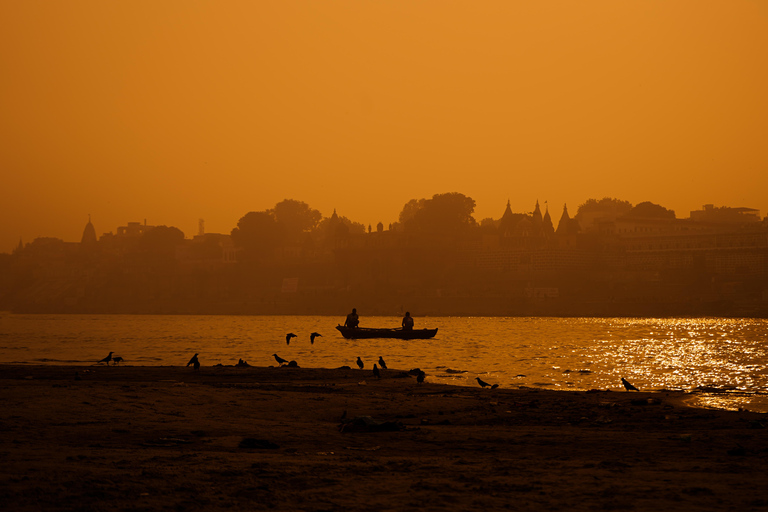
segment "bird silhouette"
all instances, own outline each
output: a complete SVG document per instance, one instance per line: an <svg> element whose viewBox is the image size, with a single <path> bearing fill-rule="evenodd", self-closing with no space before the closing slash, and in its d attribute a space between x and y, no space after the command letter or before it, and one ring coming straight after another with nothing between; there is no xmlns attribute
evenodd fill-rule
<svg viewBox="0 0 768 512"><path fill-rule="evenodd" d="M289 333L287 334L286 335L286 344L290 344L290 339L298 336L293 333Z"/></svg>
<svg viewBox="0 0 768 512"><path fill-rule="evenodd" d="M106 363L108 366L112 358L112 356L113 352L109 352L109 355L96 363Z"/></svg>
<svg viewBox="0 0 768 512"><path fill-rule="evenodd" d="M635 391L639 391L638 388L637 388L630 383L624 378L622 376L621 381L627 391L633 390Z"/></svg>
<svg viewBox="0 0 768 512"><path fill-rule="evenodd" d="M273 356L277 362L277 363L281 365L288 362L288 361L280 357L276 354L273 354Z"/></svg>
<svg viewBox="0 0 768 512"><path fill-rule="evenodd" d="M193 365L194 370L199 370L200 366L200 363L198 359L198 353L195 353L195 354L186 365L187 367L191 365Z"/></svg>
<svg viewBox="0 0 768 512"><path fill-rule="evenodd" d="M360 357L358 355L357 360L357 364L360 369L363 369L364 365L364 364Z"/></svg>
<svg viewBox="0 0 768 512"><path fill-rule="evenodd" d="M484 388L486 387L490 387L493 389L494 389L499 386L497 385L499 384L492 385L482 380L478 377L476 379L479 385Z"/></svg>
<svg viewBox="0 0 768 512"><path fill-rule="evenodd" d="M425 372L424 372L420 370L418 374L417 375L417 383L421 384L422 382L423 384L426 375Z"/></svg>
<svg viewBox="0 0 768 512"><path fill-rule="evenodd" d="M314 342L316 337L322 337L322 335L316 332L312 332L310 335L310 340L312 345Z"/></svg>
<svg viewBox="0 0 768 512"><path fill-rule="evenodd" d="M383 369L387 369L387 366L381 355L378 360L378 362L381 368Z"/></svg>
<svg viewBox="0 0 768 512"><path fill-rule="evenodd" d="M382 378L381 377L380 371L375 362L373 365L373 372L374 376L378 379Z"/></svg>
<svg viewBox="0 0 768 512"><path fill-rule="evenodd" d="M114 356L112 359L114 365L118 365L119 363L124 361L124 359L120 356Z"/></svg>

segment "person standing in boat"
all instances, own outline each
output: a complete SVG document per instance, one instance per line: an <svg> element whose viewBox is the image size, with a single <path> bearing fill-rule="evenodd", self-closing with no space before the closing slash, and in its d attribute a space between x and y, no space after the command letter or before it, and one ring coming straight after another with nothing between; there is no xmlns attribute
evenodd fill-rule
<svg viewBox="0 0 768 512"><path fill-rule="evenodd" d="M414 325L414 321L409 312L406 312L404 317L402 321L402 326L403 330L412 330Z"/></svg>
<svg viewBox="0 0 768 512"><path fill-rule="evenodd" d="M353 308L351 313L347 315L344 326L351 328L357 328L359 323L359 319L356 312L356 308Z"/></svg>

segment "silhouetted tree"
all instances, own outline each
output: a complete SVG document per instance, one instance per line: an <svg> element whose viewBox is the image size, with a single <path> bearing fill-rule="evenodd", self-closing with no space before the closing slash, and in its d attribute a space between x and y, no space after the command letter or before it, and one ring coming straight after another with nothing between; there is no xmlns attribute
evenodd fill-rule
<svg viewBox="0 0 768 512"><path fill-rule="evenodd" d="M606 197L600 200L594 199L589 199L584 203L579 206L575 218L580 221L583 214L595 212L605 212L617 216L623 215L629 212L632 208L632 204L628 201L621 200L613 198Z"/></svg>
<svg viewBox="0 0 768 512"><path fill-rule="evenodd" d="M475 201L471 198L460 193L455 193L436 194L431 199L411 200L404 207L400 215L400 221L406 231L426 233L445 234L456 234L465 233L478 225L472 215L475 207Z"/></svg>
<svg viewBox="0 0 768 512"><path fill-rule="evenodd" d="M672 219L676 218L675 212L654 203L646 201L638 204L627 213L624 215L625 217L642 218L670 218Z"/></svg>
<svg viewBox="0 0 768 512"><path fill-rule="evenodd" d="M269 211L261 211L257 212L249 212L240 219L237 226L231 232L231 236L235 246L244 250L243 255L244 259L253 259L266 256L273 254L280 240L280 231L276 220L273 214Z"/></svg>
<svg viewBox="0 0 768 512"><path fill-rule="evenodd" d="M399 215L399 224L403 225L413 219L416 214L420 209L424 208L427 200L425 199L415 200L417 199L412 199L404 205L403 209Z"/></svg>
<svg viewBox="0 0 768 512"><path fill-rule="evenodd" d="M313 230L321 219L322 215L319 211L311 208L306 203L290 199L286 199L276 204L272 212L280 230L284 237L286 242L296 242L301 239L302 234Z"/></svg>

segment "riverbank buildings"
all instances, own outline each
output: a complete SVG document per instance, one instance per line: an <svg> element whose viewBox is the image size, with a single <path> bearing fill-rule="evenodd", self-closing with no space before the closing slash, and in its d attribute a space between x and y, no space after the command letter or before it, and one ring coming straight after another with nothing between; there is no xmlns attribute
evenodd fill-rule
<svg viewBox="0 0 768 512"><path fill-rule="evenodd" d="M205 233L201 226L198 234L188 239L178 229L130 222L98 237L90 218L79 243L41 237L0 258L0 308L20 312L179 313L207 314L340 314L354 306L365 315L401 315L406 309L417 315L528 316L768 316L768 222L757 209L705 206L682 219L637 207L631 211L613 208L611 204L573 216L565 204L553 220L548 205L535 202L531 212L515 213L509 201L498 219L487 219L458 230L414 231L399 223L352 230L335 212L314 231L249 255L227 234Z"/></svg>

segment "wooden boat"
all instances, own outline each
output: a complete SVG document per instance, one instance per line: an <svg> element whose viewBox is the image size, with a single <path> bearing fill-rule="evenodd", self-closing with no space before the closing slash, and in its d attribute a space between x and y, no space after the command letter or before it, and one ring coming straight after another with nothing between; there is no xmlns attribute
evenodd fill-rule
<svg viewBox="0 0 768 512"><path fill-rule="evenodd" d="M406 330L394 328L351 328L340 325L336 325L336 329L341 333L344 338L351 339L391 338L396 339L427 339L435 336L438 329L420 329Z"/></svg>

